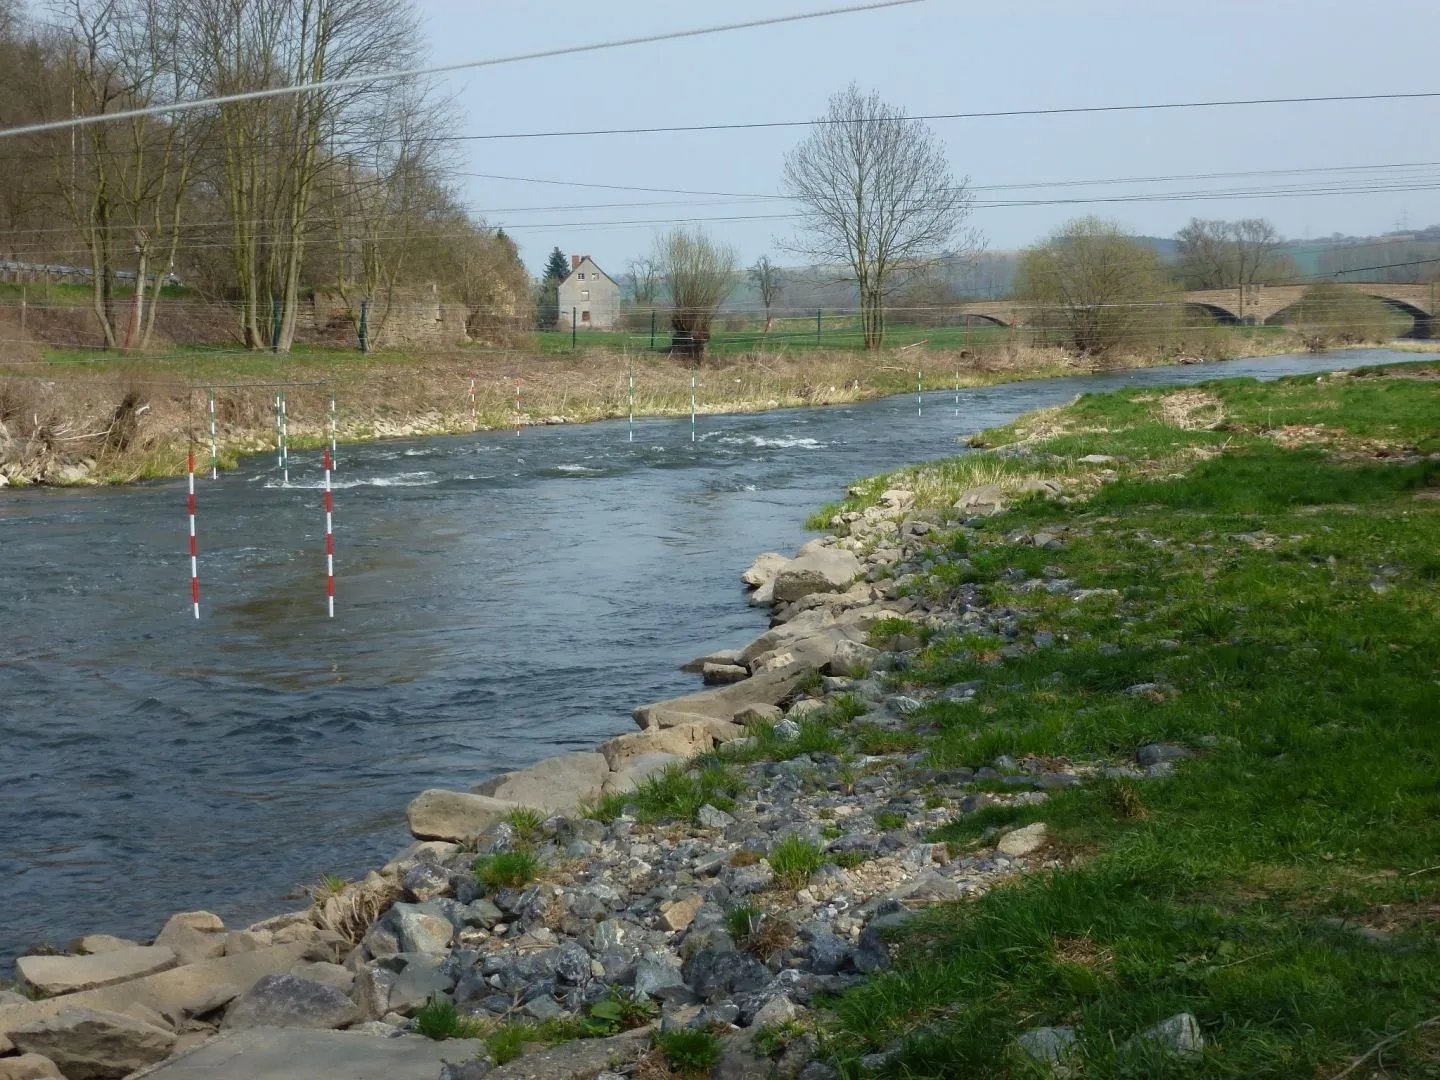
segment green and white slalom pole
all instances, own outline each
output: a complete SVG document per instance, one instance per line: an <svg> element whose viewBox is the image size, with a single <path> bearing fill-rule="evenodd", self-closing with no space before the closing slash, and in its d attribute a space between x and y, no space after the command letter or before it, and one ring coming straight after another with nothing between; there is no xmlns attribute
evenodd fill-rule
<svg viewBox="0 0 1440 1080"><path fill-rule="evenodd" d="M210 388L208 396L209 428L211 451L212 480L218 479L218 455L215 388Z"/></svg>
<svg viewBox="0 0 1440 1080"><path fill-rule="evenodd" d="M337 416L335 395L331 393L329 400L329 424L331 468L338 467L336 450L337 442Z"/></svg>

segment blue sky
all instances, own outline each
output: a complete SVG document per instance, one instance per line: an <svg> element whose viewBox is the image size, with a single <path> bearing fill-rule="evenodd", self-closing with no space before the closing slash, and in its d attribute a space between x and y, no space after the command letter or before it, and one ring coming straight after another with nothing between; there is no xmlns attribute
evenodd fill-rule
<svg viewBox="0 0 1440 1080"><path fill-rule="evenodd" d="M1364 4L1311 0L1011 1L1001 5L929 0L910 7L465 72L445 78L462 116L456 134L802 119L821 115L829 95L854 79L914 114L1165 101L1440 90L1434 64L1440 12L1432 0L1393 0ZM939 121L933 125L958 173L978 186L1440 161L1439 98L1419 101L1277 106L1141 114ZM774 195L783 158L805 130L780 130L460 142L461 171L534 179ZM823 8L832 0L732 0L722 6L637 0L419 1L435 64ZM592 255L614 274L649 247L660 224L620 225L611 222L785 214L783 203L592 189L467 176L462 193L469 207L510 230L537 271L551 247ZM1266 216L1290 237L1372 233L1440 222L1440 190L1281 198L1269 195L1224 200L984 208L973 218L994 251L1022 247L1074 215L1095 211L1143 234L1170 235L1191 217ZM984 198L1112 196L1334 182L1335 176L1304 175L984 193ZM784 220L729 221L706 226L751 260L791 233ZM1440 182L1440 166L1385 175Z"/></svg>

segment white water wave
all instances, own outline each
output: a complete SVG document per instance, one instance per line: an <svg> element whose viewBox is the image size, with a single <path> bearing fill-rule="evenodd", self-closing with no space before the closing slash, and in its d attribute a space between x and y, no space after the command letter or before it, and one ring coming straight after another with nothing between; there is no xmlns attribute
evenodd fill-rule
<svg viewBox="0 0 1440 1080"><path fill-rule="evenodd" d="M723 435L716 440L723 444L753 446L759 448L792 449L821 449L825 444L813 438L794 436L774 436L770 437L753 435Z"/></svg>
<svg viewBox="0 0 1440 1080"><path fill-rule="evenodd" d="M431 486L439 482L432 471L402 473L388 476L352 479L336 477L332 478L331 488L338 490L369 486L374 487L414 487ZM323 479L292 479L287 486L279 477L270 477L264 485L267 489L280 489L323 490L324 485Z"/></svg>

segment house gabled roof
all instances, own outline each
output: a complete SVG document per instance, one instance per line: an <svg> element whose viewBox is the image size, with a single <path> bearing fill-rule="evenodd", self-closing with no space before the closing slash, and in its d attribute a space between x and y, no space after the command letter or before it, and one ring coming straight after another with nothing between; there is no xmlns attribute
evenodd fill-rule
<svg viewBox="0 0 1440 1080"><path fill-rule="evenodd" d="M595 271L602 275L613 285L620 289L619 283L615 281L612 277L595 263L593 259L588 256L584 256L580 265L572 269L571 273L565 278L562 284L569 283L586 263Z"/></svg>

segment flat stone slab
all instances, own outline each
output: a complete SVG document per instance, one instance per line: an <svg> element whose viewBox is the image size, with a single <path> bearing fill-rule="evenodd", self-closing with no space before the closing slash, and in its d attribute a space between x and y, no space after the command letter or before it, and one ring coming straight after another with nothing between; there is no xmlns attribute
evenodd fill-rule
<svg viewBox="0 0 1440 1080"><path fill-rule="evenodd" d="M475 1056L485 1045L479 1040L450 1040L437 1042L417 1035L397 1038L338 1031L255 1028L224 1035L137 1076L162 1080L387 1080L435 1080L444 1062L460 1062Z"/></svg>
<svg viewBox="0 0 1440 1080"><path fill-rule="evenodd" d="M22 956L16 962L16 971L20 982L34 987L48 997L104 987L150 975L177 966L177 957L173 950L164 946L133 946L93 955L73 956Z"/></svg>

